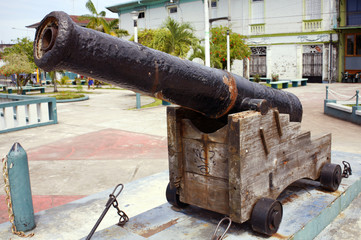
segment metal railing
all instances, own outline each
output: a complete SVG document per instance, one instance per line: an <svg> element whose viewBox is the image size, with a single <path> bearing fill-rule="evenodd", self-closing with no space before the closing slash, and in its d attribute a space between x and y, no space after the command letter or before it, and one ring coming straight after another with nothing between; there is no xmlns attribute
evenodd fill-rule
<svg viewBox="0 0 361 240"><path fill-rule="evenodd" d="M356 91L355 95L351 96L347 96L336 92L331 89L326 85L326 98L324 101L324 113L328 115L348 121L361 125L361 107L359 101L359 90ZM334 99L328 99L331 94ZM354 105L352 106L346 106L348 105Z"/></svg>
<svg viewBox="0 0 361 240"><path fill-rule="evenodd" d="M56 99L52 97L27 96L11 94L0 94L0 133L2 133L24 129L34 127L42 126L52 124L57 124L57 116Z"/></svg>

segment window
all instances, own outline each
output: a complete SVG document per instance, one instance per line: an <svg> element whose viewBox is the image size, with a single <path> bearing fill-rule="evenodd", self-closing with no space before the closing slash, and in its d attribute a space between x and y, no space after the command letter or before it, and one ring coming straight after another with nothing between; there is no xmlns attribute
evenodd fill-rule
<svg viewBox="0 0 361 240"><path fill-rule="evenodd" d="M361 1L359 0L348 0L347 3L347 25L361 25Z"/></svg>
<svg viewBox="0 0 361 240"><path fill-rule="evenodd" d="M138 17L138 19L145 18L145 12L139 12Z"/></svg>
<svg viewBox="0 0 361 240"><path fill-rule="evenodd" d="M260 24L264 23L264 1L254 0L253 1L251 5L251 11L252 17L251 24Z"/></svg>
<svg viewBox="0 0 361 240"><path fill-rule="evenodd" d="M168 9L170 14L177 13L177 7L169 7Z"/></svg>
<svg viewBox="0 0 361 240"><path fill-rule="evenodd" d="M305 0L305 20L321 19L321 0Z"/></svg>
<svg viewBox="0 0 361 240"><path fill-rule="evenodd" d="M217 6L217 0L211 0L211 6L212 8L216 8Z"/></svg>
<svg viewBox="0 0 361 240"><path fill-rule="evenodd" d="M361 34L347 34L346 37L346 56L361 56Z"/></svg>

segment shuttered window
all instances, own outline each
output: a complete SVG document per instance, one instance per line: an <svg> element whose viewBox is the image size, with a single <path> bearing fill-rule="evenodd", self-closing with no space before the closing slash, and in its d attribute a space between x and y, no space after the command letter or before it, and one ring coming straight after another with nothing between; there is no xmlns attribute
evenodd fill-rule
<svg viewBox="0 0 361 240"><path fill-rule="evenodd" d="M305 0L305 20L321 19L321 0Z"/></svg>
<svg viewBox="0 0 361 240"><path fill-rule="evenodd" d="M252 15L252 24L260 24L264 23L264 1L262 0L253 0L252 3L251 7Z"/></svg>

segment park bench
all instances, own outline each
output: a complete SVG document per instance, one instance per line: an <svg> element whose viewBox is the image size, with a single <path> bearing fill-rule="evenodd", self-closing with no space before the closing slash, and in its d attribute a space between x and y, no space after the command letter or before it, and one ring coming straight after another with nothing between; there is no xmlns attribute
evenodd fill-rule
<svg viewBox="0 0 361 240"><path fill-rule="evenodd" d="M306 86L307 84L308 79L307 78L303 78L301 79L296 79L290 80L292 83L292 87L298 87L299 83L301 83L301 86Z"/></svg>
<svg viewBox="0 0 361 240"><path fill-rule="evenodd" d="M273 82L269 82L270 85L271 83L271 87L277 89L278 89L278 85L281 85L281 88L288 88L289 81L277 81Z"/></svg>
<svg viewBox="0 0 361 240"><path fill-rule="evenodd" d="M0 84L0 88L2 88L2 91L6 91L7 90L7 86L5 85Z"/></svg>
<svg viewBox="0 0 361 240"><path fill-rule="evenodd" d="M86 81L87 80L81 80L80 83L81 85L85 85ZM77 85L77 84L76 80L73 80L72 83L72 85Z"/></svg>
<svg viewBox="0 0 361 240"><path fill-rule="evenodd" d="M260 80L261 81L269 83L271 80L270 78L261 77ZM254 82L254 77L250 77L249 80L252 82Z"/></svg>
<svg viewBox="0 0 361 240"><path fill-rule="evenodd" d="M22 88L22 95L26 95L26 92L35 91L40 91L41 93L45 93L45 87L26 87ZM7 90L10 95L13 91L13 90L17 90L16 89L15 87L9 87Z"/></svg>

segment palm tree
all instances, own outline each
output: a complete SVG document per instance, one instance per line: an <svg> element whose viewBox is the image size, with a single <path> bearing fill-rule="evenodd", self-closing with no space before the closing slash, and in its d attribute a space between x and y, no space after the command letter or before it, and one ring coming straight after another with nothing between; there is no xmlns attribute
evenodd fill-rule
<svg viewBox="0 0 361 240"><path fill-rule="evenodd" d="M176 56L185 57L191 46L195 45L199 41L193 34L194 30L190 23L179 23L172 18L168 17L163 26L165 28L170 32L166 35L164 39L164 46L165 52Z"/></svg>
<svg viewBox="0 0 361 240"><path fill-rule="evenodd" d="M108 27L104 29L109 29L109 32L104 32L113 36L119 37L128 36L129 34L127 30L120 29L118 28L119 20L120 19L113 19L115 20L107 21L106 20L106 25L107 23Z"/></svg>
<svg viewBox="0 0 361 240"><path fill-rule="evenodd" d="M90 0L88 0L85 5L88 10L89 10L91 14L82 15L80 19L84 19L89 20L88 24L85 26L88 28L103 32L109 32L109 25L108 25L106 20L105 19L106 12L104 11L98 12L95 7L92 1Z"/></svg>
<svg viewBox="0 0 361 240"><path fill-rule="evenodd" d="M204 46L199 45L195 45L191 48L193 48L193 53L190 55L189 60L191 61L196 58L199 58L205 61L205 51ZM211 67L216 68L222 68L222 63L214 54L212 55L211 53L210 58Z"/></svg>
<svg viewBox="0 0 361 240"><path fill-rule="evenodd" d="M91 14L82 15L79 19L89 20L88 25L87 23L86 27L118 37L127 36L129 35L127 31L126 30L118 29L118 27L119 19L115 19L108 22L105 18L106 14L105 10L98 13L98 12L93 3L91 0L88 0L88 2L86 2L86 8L89 10Z"/></svg>

